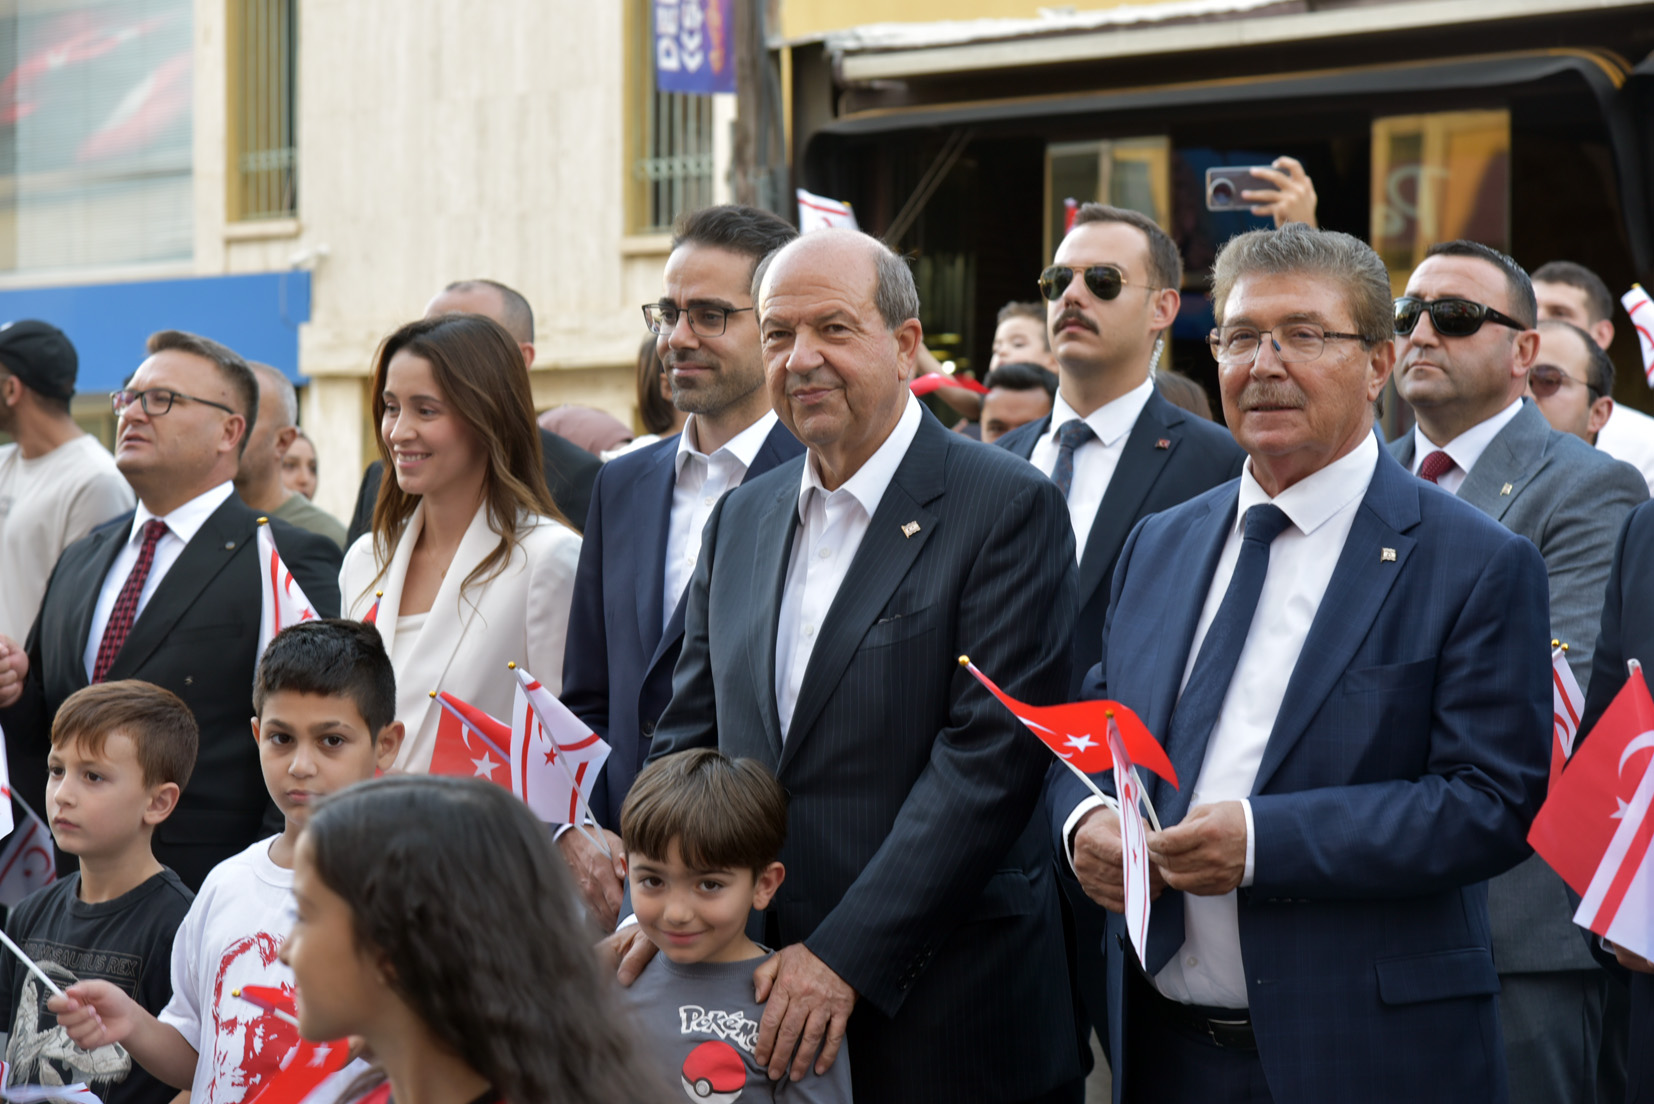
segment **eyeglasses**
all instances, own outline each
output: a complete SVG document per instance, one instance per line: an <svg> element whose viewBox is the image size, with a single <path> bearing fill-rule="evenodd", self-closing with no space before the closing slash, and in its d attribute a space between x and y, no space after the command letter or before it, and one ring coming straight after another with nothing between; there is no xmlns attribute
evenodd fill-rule
<svg viewBox="0 0 1654 1104"><path fill-rule="evenodd" d="M1406 336L1413 332L1421 315L1427 308L1433 325L1439 335L1446 337L1467 337L1476 333L1486 321L1491 321L1523 332L1530 327L1486 305L1460 298L1444 298L1428 301L1410 296L1404 296L1394 300L1395 333L1399 336Z"/></svg>
<svg viewBox="0 0 1654 1104"><path fill-rule="evenodd" d="M1222 364L1252 363L1261 349L1264 335L1269 335L1271 345L1282 363L1300 363L1313 361L1321 356L1328 340L1365 340L1360 334L1328 332L1315 323L1289 323L1265 331L1241 326L1210 331L1207 341L1215 359Z"/></svg>
<svg viewBox="0 0 1654 1104"><path fill-rule="evenodd" d="M648 330L657 335L671 333L676 327L681 316L687 316L691 331L699 337L719 337L725 332L729 315L753 310L756 308L730 308L715 306L694 306L684 309L668 303L655 303L642 306Z"/></svg>
<svg viewBox="0 0 1654 1104"><path fill-rule="evenodd" d="M1535 398L1548 399L1564 387L1581 386L1586 387L1593 400L1601 396L1597 388L1589 383L1576 379L1557 366L1548 364L1538 364L1530 370L1528 380L1530 389Z"/></svg>
<svg viewBox="0 0 1654 1104"><path fill-rule="evenodd" d="M167 414L178 399L216 408L232 415L240 413L226 405L164 388L153 388L141 391L123 390L113 393L111 397L114 413L119 416L131 403L138 402L147 416L154 417Z"/></svg>
<svg viewBox="0 0 1654 1104"><path fill-rule="evenodd" d="M1057 301L1071 285L1077 271L1083 275L1085 285L1096 298L1106 301L1116 299L1129 281L1121 269L1113 265L1101 264L1078 269L1068 266L1049 266L1039 276L1039 288L1042 295L1048 301ZM1142 285L1145 290L1162 290L1157 287Z"/></svg>

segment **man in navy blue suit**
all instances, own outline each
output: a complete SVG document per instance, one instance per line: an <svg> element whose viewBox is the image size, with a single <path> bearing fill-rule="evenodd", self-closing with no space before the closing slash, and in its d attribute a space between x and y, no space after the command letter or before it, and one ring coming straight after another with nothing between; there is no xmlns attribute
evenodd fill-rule
<svg viewBox="0 0 1654 1104"><path fill-rule="evenodd" d="M1584 741L1628 678L1626 660L1638 659L1646 671L1654 667L1654 504L1645 503L1631 512L1615 547L1580 730ZM1646 1043L1654 1029L1654 963L1620 947L1615 951L1621 982L1630 981L1630 1021L1625 1104L1654 1104L1654 1054Z"/></svg>
<svg viewBox="0 0 1654 1104"><path fill-rule="evenodd" d="M1078 559L1078 606L1071 643L1071 694L1077 694L1084 674L1099 660L1110 579L1128 534L1140 519L1193 497L1237 476L1245 457L1227 429L1177 408L1158 394L1149 369L1179 310L1183 263L1174 241L1154 221L1138 212L1089 202L1083 205L1040 280L1053 352L1059 365L1059 387L1051 415L1008 434L997 443L1026 459L1055 480L1067 499ZM1104 916L1059 861L1060 882L1070 911L1074 981L1089 1021L1107 1048L1106 979L1101 947Z"/></svg>
<svg viewBox="0 0 1654 1104"><path fill-rule="evenodd" d="M619 856L618 822L621 804L648 752L654 727L671 694L671 679L684 634L683 596L699 555L702 530L720 496L804 450L773 412L765 383L750 283L760 259L798 236L792 226L767 211L725 204L688 213L678 219L659 301L643 306L645 322L654 333L676 406L689 414L683 433L613 460L599 474L593 490L575 586L563 676L563 702L612 745L612 752L591 798L593 813ZM622 899L624 871L577 832L564 831L558 841L591 908L612 928Z"/></svg>
<svg viewBox="0 0 1654 1104"><path fill-rule="evenodd" d="M1148 837L1156 896L1143 964L1127 948L1123 918L1109 916L1110 1023L1117 1101L1505 1101L1507 1091L1484 882L1526 855L1525 833L1544 788L1549 700L1545 567L1536 549L1464 503L1410 475L1377 444L1372 409L1395 364L1389 277L1379 256L1356 239L1295 224L1232 239L1214 267L1214 337L1226 419L1250 458L1241 478L1143 521L1126 542L1113 582L1103 659L1085 680L1084 695L1120 698L1164 741L1182 788L1149 778L1148 792L1166 829ZM1118 816L1075 783L1052 785L1052 828L1088 893L1116 913L1122 905Z"/></svg>

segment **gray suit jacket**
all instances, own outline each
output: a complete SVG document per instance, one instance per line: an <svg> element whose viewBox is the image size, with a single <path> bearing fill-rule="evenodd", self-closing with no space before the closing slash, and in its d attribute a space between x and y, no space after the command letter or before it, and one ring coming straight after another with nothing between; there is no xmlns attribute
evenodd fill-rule
<svg viewBox="0 0 1654 1104"><path fill-rule="evenodd" d="M1603 453L1576 437L1553 430L1533 403L1524 400L1523 408L1492 441L1462 483L1457 496L1536 544L1545 562L1549 581L1552 636L1569 644L1569 664L1582 688L1588 682L1609 570L1618 534L1632 508L1648 498L1647 486L1636 469ZM1488 884L1495 962L1501 974L1596 968L1572 918L1573 911L1563 881L1535 855ZM1411 431L1389 445L1397 460L1410 468L1416 455Z"/></svg>

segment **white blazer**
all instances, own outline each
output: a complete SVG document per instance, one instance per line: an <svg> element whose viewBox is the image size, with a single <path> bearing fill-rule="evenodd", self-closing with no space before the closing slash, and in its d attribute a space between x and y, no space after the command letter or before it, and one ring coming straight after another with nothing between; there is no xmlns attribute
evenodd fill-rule
<svg viewBox="0 0 1654 1104"><path fill-rule="evenodd" d="M520 542L501 573L461 594L461 583L498 544L499 537L488 524L486 503L472 519L415 642L403 655L396 647L396 627L407 568L423 524L423 503L418 504L401 536L384 577L376 581L372 532L363 535L346 551L340 573L341 596L348 618L363 619L372 608L377 590L384 590L375 624L393 663L397 687L397 718L405 724L406 736L392 769L421 774L429 769L442 709L429 695L434 689L450 693L510 724L516 683L506 663L516 661L555 694L560 693L564 648L581 537L568 527L547 517L529 517Z"/></svg>

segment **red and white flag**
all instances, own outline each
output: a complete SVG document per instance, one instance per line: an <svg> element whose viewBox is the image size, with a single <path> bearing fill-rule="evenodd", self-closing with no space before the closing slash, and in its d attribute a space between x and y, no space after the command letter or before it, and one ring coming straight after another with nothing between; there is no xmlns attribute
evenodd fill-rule
<svg viewBox="0 0 1654 1104"><path fill-rule="evenodd" d="M1554 788L1573 750L1583 709L1584 697L1566 659L1566 648L1559 644L1553 647L1552 663L1553 669L1553 742L1549 786Z"/></svg>
<svg viewBox="0 0 1654 1104"><path fill-rule="evenodd" d="M844 227L851 229L859 229L855 214L848 203L813 194L799 187L796 192L798 208L800 234L823 228Z"/></svg>
<svg viewBox="0 0 1654 1104"><path fill-rule="evenodd" d="M484 711L448 693L435 693L434 696L442 710L428 773L460 777L480 777L513 792L511 761L512 732L510 727Z"/></svg>
<svg viewBox="0 0 1654 1104"><path fill-rule="evenodd" d="M1150 871L1145 827L1139 808L1142 796L1140 784L1114 718L1108 720L1107 742L1111 753L1112 767L1119 804L1125 908L1129 939L1141 962L1146 961L1146 942L1150 912Z"/></svg>
<svg viewBox="0 0 1654 1104"><path fill-rule="evenodd" d="M1533 822L1527 839L1530 844L1576 893L1586 894L1628 813L1639 784L1654 757L1654 706L1641 668L1636 669L1587 737L1578 743L1575 751Z"/></svg>
<svg viewBox="0 0 1654 1104"><path fill-rule="evenodd" d="M589 798L611 747L522 667L510 666L519 683L512 727L511 786L543 821L555 824L576 824L590 815Z"/></svg>
<svg viewBox="0 0 1654 1104"><path fill-rule="evenodd" d="M15 818L12 807L12 791L10 783L6 740L3 727L0 727L0 837L11 834L15 827Z"/></svg>
<svg viewBox="0 0 1654 1104"><path fill-rule="evenodd" d="M0 837L5 837L4 847L0 849L0 906L13 907L34 891L56 880L56 858L53 838L43 821L12 790L10 785L4 731L0 728ZM23 809L24 817L21 823L17 822L13 806L14 802Z"/></svg>
<svg viewBox="0 0 1654 1104"><path fill-rule="evenodd" d="M261 658L271 640L283 629L304 620L316 619L318 614L283 561L276 547L267 519L261 517L256 531L261 577L261 615L258 654Z"/></svg>
<svg viewBox="0 0 1654 1104"><path fill-rule="evenodd" d="M1646 381L1650 387L1654 387L1654 302L1640 284L1634 284L1631 289L1622 296L1622 304L1628 312L1638 339L1644 365Z"/></svg>
<svg viewBox="0 0 1654 1104"><path fill-rule="evenodd" d="M1654 958L1654 866L1649 861L1650 842L1654 834L1654 815L1650 815L1650 805L1654 803L1654 766L1645 761L1641 778L1574 917L1576 923L1645 958Z"/></svg>
<svg viewBox="0 0 1654 1104"><path fill-rule="evenodd" d="M1123 704L1110 700L1097 700L1050 706L1035 706L1019 701L1004 692L963 655L959 663L997 698L1060 759L1084 774L1100 773L1112 769L1113 761L1107 742L1110 722L1114 722L1123 747L1133 763L1155 773L1174 787L1178 786L1175 770L1164 750L1137 715ZM1105 735L1103 740L1094 739L1093 733Z"/></svg>

